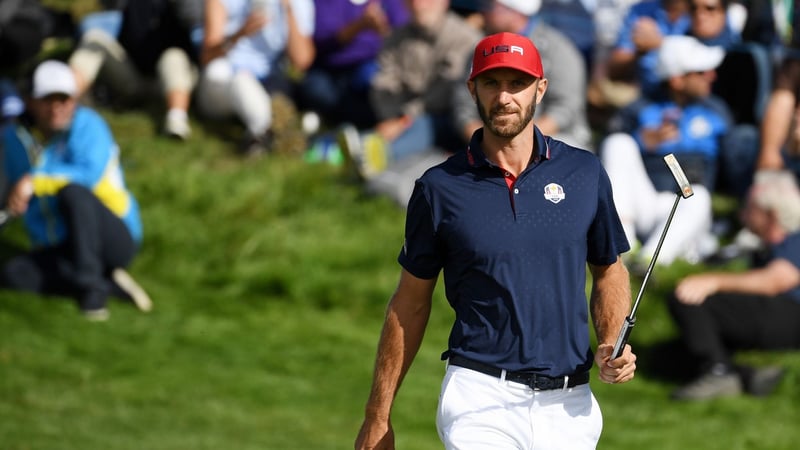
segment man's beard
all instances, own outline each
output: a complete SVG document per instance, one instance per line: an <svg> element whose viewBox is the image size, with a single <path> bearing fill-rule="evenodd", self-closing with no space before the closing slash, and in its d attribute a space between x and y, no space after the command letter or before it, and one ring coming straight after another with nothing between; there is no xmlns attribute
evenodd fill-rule
<svg viewBox="0 0 800 450"><path fill-rule="evenodd" d="M536 103L535 98L528 107L521 121L517 123L498 126L494 123L493 118L496 114L504 112L503 108L496 108L487 113L483 107L477 94L476 93L475 101L478 113L484 125L491 133L503 138L513 138L522 132L531 122L535 113ZM507 119L513 117L506 115Z"/></svg>

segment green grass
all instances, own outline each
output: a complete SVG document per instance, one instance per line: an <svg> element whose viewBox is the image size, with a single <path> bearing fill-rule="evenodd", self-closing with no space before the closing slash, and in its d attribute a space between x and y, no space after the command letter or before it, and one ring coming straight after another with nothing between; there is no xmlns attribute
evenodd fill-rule
<svg viewBox="0 0 800 450"><path fill-rule="evenodd" d="M228 133L204 133L199 123L191 140L181 145L157 136L153 118L140 112L118 113L103 111L119 138L128 183L142 204L146 241L130 271L153 295L157 308L145 316L126 304L114 302L109 323L84 322L73 302L0 291L0 450L350 449L360 424L385 305L396 285L399 268L394 260L402 242L404 214L387 200L367 197L333 167L306 165L292 158L272 157L253 163L234 156ZM674 349L675 332L662 299L681 275L696 269L676 264L667 270L657 269L641 304L631 342L640 358L636 380L624 385L604 385L593 376L591 384L604 412L604 429L598 449L792 450L798 447L800 415L800 355L793 353L750 353L741 358L760 364L784 364L790 372L775 394L763 399L744 397L697 404L670 403L668 395L685 368ZM425 341L397 399L393 419L399 449L441 449L433 420L443 367L438 357L444 348L452 316L439 287ZM0 257L26 244L18 221L0 230ZM96 7L96 0L45 0L47 4L71 10L77 18Z"/></svg>
<svg viewBox="0 0 800 450"><path fill-rule="evenodd" d="M101 324L84 322L73 302L0 291L0 449L350 449L358 428L371 377L373 358L386 302L395 287L399 270L395 258L402 241L404 213L385 199L368 197L335 168L305 164L293 158L269 157L256 162L239 159L229 144L195 124L196 136L182 145L157 136L151 119L141 112L117 113L105 111L122 147L128 182L142 204L147 240L130 271L151 291L157 308L148 316L121 302L111 303L112 320ZM639 310L639 319L631 340L641 359L637 379L625 385L606 386L593 377L592 385L603 409L605 426L599 449L794 449L798 439L800 354L743 354L756 363L781 363L791 371L774 396L763 399L744 397L697 404L677 404L667 399L682 365L671 345L676 333L663 304L663 296L690 267L678 265L655 272ZM452 316L440 288L424 345L398 397L393 417L399 449L441 449L433 421L443 365L438 357L444 347ZM13 223L0 232L3 254L25 243L20 223Z"/></svg>

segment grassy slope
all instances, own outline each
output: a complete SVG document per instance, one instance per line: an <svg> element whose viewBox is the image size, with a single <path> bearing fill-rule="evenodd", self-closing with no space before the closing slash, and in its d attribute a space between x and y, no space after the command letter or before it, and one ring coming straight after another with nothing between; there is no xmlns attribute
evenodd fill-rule
<svg viewBox="0 0 800 450"><path fill-rule="evenodd" d="M239 160L216 135L198 133L183 146L155 136L154 124L141 113L116 114L105 111L122 145L128 181L143 205L147 241L131 271L150 291L158 305L151 315L142 315L126 304L112 303L112 320L101 325L83 322L72 303L0 291L0 449L349 449L360 422L385 302L395 286L398 268L394 260L402 239L403 214L386 201L366 198L334 170L276 158L252 163ZM682 364L670 345L675 332L661 300L687 266L657 271L642 304L632 342L641 358L637 380L619 387L591 381L604 412L605 426L599 449L795 449L798 438L800 354L747 354L742 358L758 363L782 363L791 371L775 394L767 399L737 398L699 404L676 404L666 400ZM442 366L438 357L446 341L451 315L440 292L424 344L398 398L393 416L399 449L441 449L433 424ZM0 255L24 242L18 222L0 231ZM77 17L96 7L95 0L44 0L47 4L70 9Z"/></svg>
<svg viewBox="0 0 800 450"><path fill-rule="evenodd" d="M184 146L155 136L152 122L142 113L113 114L105 111L121 140L129 183L143 205L147 241L131 271L150 289L158 307L151 315L142 315L123 303L112 303L112 320L104 324L84 323L71 302L1 292L0 302L0 449L202 449L220 448L321 449L348 448L359 425L385 302L395 286L398 268L394 260L402 239L403 213L383 199L367 198L333 168L305 165L293 159L270 158L255 162L241 161L215 135L200 133ZM641 369L637 380L621 387L592 382L605 414L605 430L599 448L789 449L797 440L800 356L791 354L744 355L759 362L782 362L794 369L777 394L767 399L739 398L694 405L670 403L666 398L675 381L666 376L679 361L665 344L675 333L659 297L689 268L679 266L657 272L643 302L632 341L641 354ZM432 424L442 367L439 356L445 342L451 315L438 290L437 304L424 346L399 396L394 418L400 448L432 449L441 447ZM18 222L2 231L4 245L23 243Z"/></svg>

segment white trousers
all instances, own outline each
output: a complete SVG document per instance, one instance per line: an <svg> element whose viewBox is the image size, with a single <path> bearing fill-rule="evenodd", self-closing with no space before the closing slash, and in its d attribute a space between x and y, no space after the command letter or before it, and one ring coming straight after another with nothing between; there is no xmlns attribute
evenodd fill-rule
<svg viewBox="0 0 800 450"><path fill-rule="evenodd" d="M656 191L645 169L638 144L629 134L616 133L609 136L603 141L600 153L603 164L610 178L613 190L613 199L627 236L630 246L634 248L640 236L642 240L642 255L648 258L653 255L663 229L676 198L676 194L670 191L660 192ZM702 254L702 248L711 235L712 215L711 193L702 185L692 184L694 195L687 199L681 199L659 254L658 263L666 265L681 257L691 261L699 259Z"/></svg>
<svg viewBox="0 0 800 450"><path fill-rule="evenodd" d="M272 123L272 110L270 96L264 87L255 76L246 71L236 71L226 58L217 58L208 64L202 74L197 91L197 106L204 115L213 118L223 118L234 116L242 122L250 134L255 137L262 136L270 127Z"/></svg>
<svg viewBox="0 0 800 450"><path fill-rule="evenodd" d="M602 415L598 404L587 384L564 390L535 391L519 383L502 380L473 370L449 365L442 384L437 415L437 430L446 450L583 450L596 448L602 429Z"/></svg>

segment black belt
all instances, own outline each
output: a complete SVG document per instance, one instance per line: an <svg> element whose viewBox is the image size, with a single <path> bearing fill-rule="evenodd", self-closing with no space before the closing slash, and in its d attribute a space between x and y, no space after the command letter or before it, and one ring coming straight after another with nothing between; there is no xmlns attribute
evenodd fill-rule
<svg viewBox="0 0 800 450"><path fill-rule="evenodd" d="M588 383L590 378L590 373L586 372L560 377L552 377L544 375L527 372L512 372L506 371L505 380L511 381L523 384L535 390L544 390L565 389ZM448 364L474 370L478 372L498 378L501 378L503 370L493 366L465 358L457 355L449 356Z"/></svg>

